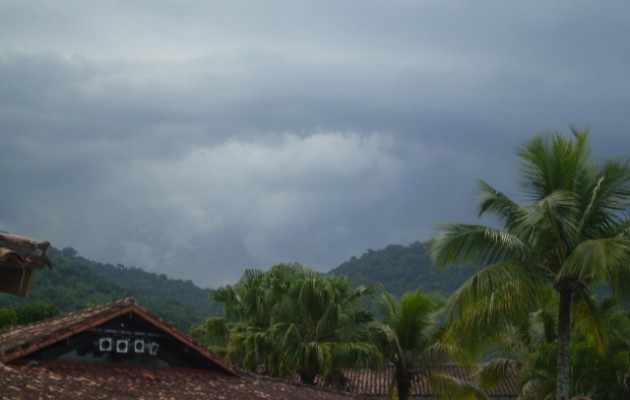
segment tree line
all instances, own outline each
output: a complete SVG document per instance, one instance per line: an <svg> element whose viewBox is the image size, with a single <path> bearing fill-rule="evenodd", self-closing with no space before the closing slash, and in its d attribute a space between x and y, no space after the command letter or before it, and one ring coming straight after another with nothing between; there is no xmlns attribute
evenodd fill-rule
<svg viewBox="0 0 630 400"><path fill-rule="evenodd" d="M343 387L343 368L362 366L379 367L393 365L396 371L390 395L403 400L409 396L411 378L424 373L435 394L451 398L487 399L487 391L500 383L515 366L519 365L520 399L567 399L578 394L593 399L621 399L630 397L630 322L626 305L630 290L630 166L628 157L611 158L600 161L592 155L588 131L571 128L572 138L558 133L537 135L519 150L521 204L480 179L478 209L480 215L493 215L501 228L465 223L444 223L437 237L429 243L432 263L442 269L465 265L477 269L444 303L418 289L397 296L371 285L354 288L346 277L322 275L298 265L277 265L269 271L248 270L237 283L217 289L213 300L224 305L225 313L193 328L191 334L241 367L287 378L297 377L306 384L322 382ZM434 366L457 362L475 369L472 382L462 382L438 373ZM376 297L379 307L374 310L365 307L365 299Z"/></svg>
<svg viewBox="0 0 630 400"><path fill-rule="evenodd" d="M441 273L434 265L430 257L429 248L431 243L417 241L405 246L394 244L388 245L384 249L374 250L370 249L358 257L353 257L327 273L331 275L346 276L351 278L354 285L358 286L377 282L381 284L392 294L399 296L406 292L420 288L426 292L439 292L447 296L454 292L463 283L472 276L475 271L472 267L464 266L451 269L448 274Z"/></svg>
<svg viewBox="0 0 630 400"><path fill-rule="evenodd" d="M218 307L209 310L207 300L211 293L210 289L202 289L195 286L189 281L169 279L165 276L147 272L137 268L93 262L81 256L73 249L69 247L62 250L54 249L52 255L53 269L40 271L36 275L28 298L24 299L6 294L0 294L0 306L6 309L18 310L30 304L47 304L54 307L63 313L75 311L112 302L132 296L145 307L165 320L186 331L194 324L198 323L209 316L221 312Z"/></svg>

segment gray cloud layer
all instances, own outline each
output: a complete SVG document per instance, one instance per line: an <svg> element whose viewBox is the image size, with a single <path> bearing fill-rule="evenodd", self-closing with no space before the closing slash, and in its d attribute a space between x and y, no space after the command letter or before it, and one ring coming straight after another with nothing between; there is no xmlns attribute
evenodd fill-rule
<svg viewBox="0 0 630 400"><path fill-rule="evenodd" d="M120 262L214 286L234 281L246 267L266 268L280 261L297 261L325 271L369 248L428 239L441 220L473 220L474 178L481 177L508 191L514 190L516 147L539 130L567 130L569 123L592 125L595 148L602 155L628 153L630 66L630 6L568 1L515 4L493 1L476 4L462 1L232 2L108 1L0 2L0 185L0 229L47 239L58 247L72 246L87 257L106 262Z"/></svg>

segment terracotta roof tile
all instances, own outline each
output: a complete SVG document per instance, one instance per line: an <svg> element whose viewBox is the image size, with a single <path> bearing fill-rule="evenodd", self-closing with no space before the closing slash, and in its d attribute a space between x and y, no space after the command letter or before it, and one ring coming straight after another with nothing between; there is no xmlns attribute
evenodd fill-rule
<svg viewBox="0 0 630 400"><path fill-rule="evenodd" d="M255 399L306 399L313 400L381 397L387 395L393 376L393 367L378 371L363 369L345 370L349 393L343 393L293 383L241 372L221 358L137 304L133 299L125 299L117 302L68 314L41 322L28 325L0 334L0 361L7 365L0 364L0 399L61 399L65 398L98 399ZM217 369L198 369L164 368L115 364L93 364L82 362L54 361L29 361L27 356L44 347L49 346L129 313L134 314L213 362ZM506 383L490 393L491 397L512 397L519 391L514 374ZM430 396L430 391L423 376L417 376L412 385L412 396L421 398ZM441 366L439 371L460 379L469 380L471 375L464 369L454 365Z"/></svg>
<svg viewBox="0 0 630 400"><path fill-rule="evenodd" d="M226 372L232 375L240 374L233 367L220 357L136 303L134 299L129 298L116 302L64 315L44 321L23 326L0 334L0 361L7 363L26 356L46 347L82 332L100 325L119 316L130 313L136 314L151 324L192 349L218 366Z"/></svg>
<svg viewBox="0 0 630 400"><path fill-rule="evenodd" d="M33 399L175 399L179 400L198 399L277 399L296 400L300 399L319 400L327 399L336 400L362 398L354 394L338 392L240 372L224 360L135 303L134 299L126 299L121 301L69 314L38 323L28 325L0 334L0 399L28 400ZM136 315L210 360L219 368L210 369L170 368L104 363L75 362L52 360L31 360L27 357L43 347L53 345L129 312Z"/></svg>
<svg viewBox="0 0 630 400"><path fill-rule="evenodd" d="M247 374L237 377L231 377L209 371L202 371L167 369L153 369L128 366L119 366L54 362L42 362L37 365L11 366L3 366L0 376L0 399L30 400L43 398L66 399L174 399L181 400L204 399L216 399L237 400L242 399L329 400L359 399L359 396L309 386L299 385L284 381Z"/></svg>
<svg viewBox="0 0 630 400"><path fill-rule="evenodd" d="M346 387L353 393L360 395L374 397L386 396L389 392L391 384L394 378L394 367L390 365L389 367L381 370L361 369L350 369L344 370L344 375L347 380ZM512 373L504 383L488 393L491 398L516 398L519 392L519 388L516 373ZM457 365L452 364L436 367L436 372L443 374L462 380L467 381L471 380L471 373L466 369ZM421 374L416 374L412 382L411 395L415 397L430 397L433 395L427 383L426 377Z"/></svg>

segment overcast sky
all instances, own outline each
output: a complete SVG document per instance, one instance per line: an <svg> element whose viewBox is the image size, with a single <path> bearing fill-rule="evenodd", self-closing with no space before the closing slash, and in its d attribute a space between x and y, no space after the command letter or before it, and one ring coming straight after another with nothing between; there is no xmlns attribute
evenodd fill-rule
<svg viewBox="0 0 630 400"><path fill-rule="evenodd" d="M482 178L508 193L514 192L517 162L514 151L540 130L569 132L569 124L592 127L591 139L597 155L630 154L630 2L546 1L272 1L254 0L204 1L132 0L110 1L0 1L0 230L48 240L57 248L72 247L88 259L137 267L213 287L236 281L246 267L266 269L279 262L295 261L324 272L367 250L430 239L440 221L474 221L475 178Z"/></svg>

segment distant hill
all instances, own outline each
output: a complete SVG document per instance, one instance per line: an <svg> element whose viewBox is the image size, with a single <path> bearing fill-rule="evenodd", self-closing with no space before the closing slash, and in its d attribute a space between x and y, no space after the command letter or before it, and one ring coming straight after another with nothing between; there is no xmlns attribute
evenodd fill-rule
<svg viewBox="0 0 630 400"><path fill-rule="evenodd" d="M120 264L116 265L93 262L90 266L94 273L102 277L111 281L120 286L133 289L146 295L164 298L169 298L185 305L200 309L208 307L208 303L211 292L211 289L198 287L190 280L169 279L165 274L159 274L148 272L136 267L127 267Z"/></svg>
<svg viewBox="0 0 630 400"><path fill-rule="evenodd" d="M208 316L221 314L220 304L209 301L213 290L198 287L193 282L169 278L165 275L148 272L139 268L95 262L81 256L72 247L61 250L53 249L53 270L45 269L37 273L28 299L23 299L15 296L0 294L0 307L22 305L36 302L53 304L62 312L68 312L119 300L131 296L155 314L187 331L191 326L205 320ZM380 251L369 250L358 258L354 257L330 271L330 275L344 275L350 277L355 285L370 283L382 283L388 291L396 295L421 287L426 292L439 292L448 295L457 289L474 271L470 268L454 268L441 272L433 267L427 253L427 243L415 242L407 246L390 245Z"/></svg>
<svg viewBox="0 0 630 400"><path fill-rule="evenodd" d="M0 306L17 306L32 302L51 303L64 312L76 311L88 307L115 301L127 297L133 297L142 305L165 320L174 323L184 330L188 330L192 324L198 323L212 314L218 314L218 310L210 311L208 304L211 290L199 288L190 281L170 279L165 276L147 272L138 268L98 263L82 257L72 248L67 248L61 251L53 248L53 270L44 269L37 273L28 299L7 295L0 295Z"/></svg>
<svg viewBox="0 0 630 400"><path fill-rule="evenodd" d="M468 267L452 268L445 271L439 271L432 264L428 254L427 243L422 243L417 241L407 246L397 245L389 245L384 249L375 251L371 249L358 258L353 257L328 273L332 275L344 275L350 277L355 285L371 283L382 283L389 292L399 296L403 293L420 287L426 292L439 292L445 295L450 295L468 278L473 274L474 270Z"/></svg>

